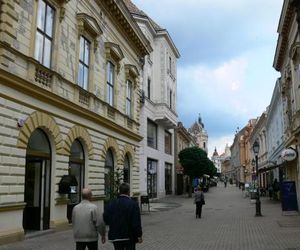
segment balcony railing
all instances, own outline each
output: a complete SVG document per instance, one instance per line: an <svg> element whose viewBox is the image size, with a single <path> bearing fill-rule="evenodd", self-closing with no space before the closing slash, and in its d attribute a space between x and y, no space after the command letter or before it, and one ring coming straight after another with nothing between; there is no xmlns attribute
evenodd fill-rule
<svg viewBox="0 0 300 250"><path fill-rule="evenodd" d="M58 73L52 70L47 68L40 64L35 60L31 58L27 58L28 66L28 71L19 71L25 73L18 75L27 80L31 83L48 91L66 99L68 101L70 101L77 105L90 111L95 113L95 114L106 118L112 120L119 125L125 128L130 130L135 133L139 133L139 123L131 119L127 120L127 115L115 108L110 106L109 104L102 100L100 96L83 89L79 86L73 82L68 80ZM22 55L23 60L24 59L25 55Z"/></svg>
<svg viewBox="0 0 300 250"><path fill-rule="evenodd" d="M174 111L169 108L167 104L163 103L156 103L155 105L154 103L155 109L154 121L159 124L160 124L168 129L173 128L177 125L177 115Z"/></svg>

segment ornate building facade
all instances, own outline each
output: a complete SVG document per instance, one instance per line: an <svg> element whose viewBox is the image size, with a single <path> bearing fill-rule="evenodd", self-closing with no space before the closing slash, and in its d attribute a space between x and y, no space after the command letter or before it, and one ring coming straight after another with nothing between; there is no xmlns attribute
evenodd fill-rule
<svg viewBox="0 0 300 250"><path fill-rule="evenodd" d="M69 225L72 207L79 202L81 189L86 186L91 187L94 196L93 202L102 208L104 201L110 198L114 189L114 177L116 173L131 185L131 195L139 197L139 146L142 139L140 132L140 108L141 58L150 53L152 49L144 35L136 24L122 1L103 0L99 1L40 0L18 1L2 0L1 4L0 59L0 156L1 160L0 173L0 243L23 238L26 232L32 230L58 229ZM65 194L58 185L65 176L73 177L71 193Z"/></svg>
<svg viewBox="0 0 300 250"><path fill-rule="evenodd" d="M197 146L207 152L208 152L208 135L204 127L204 124L201 119L200 114L198 120L194 122L194 123L188 130L189 133L193 136L195 141L196 141Z"/></svg>
<svg viewBox="0 0 300 250"><path fill-rule="evenodd" d="M154 198L164 197L165 195L174 194L175 186L174 139L174 129L177 124L176 101L177 93L177 60L180 55L172 39L167 30L161 27L156 23L145 13L136 6L129 0L125 0L124 2L153 49L153 50L145 59L143 69L143 81L141 84L142 95L144 96L141 108L140 125L141 123L141 133L144 138L141 143L140 158L141 166L140 179L141 177L140 188L141 193L149 195L149 197Z"/></svg>
<svg viewBox="0 0 300 250"><path fill-rule="evenodd" d="M300 98L299 92L300 76L300 40L299 36L300 30L300 5L299 1L293 0L294 1L284 0L279 22L278 27L278 40L274 58L273 67L280 73L279 84L280 92L282 96L283 110L284 148L288 148L291 147L298 150L300 145ZM296 160L287 162L285 162L283 166L279 167L279 178L281 183L286 180L295 182L296 185L298 205L300 203L299 193L300 189L299 181L300 175L299 167L300 163L299 155Z"/></svg>

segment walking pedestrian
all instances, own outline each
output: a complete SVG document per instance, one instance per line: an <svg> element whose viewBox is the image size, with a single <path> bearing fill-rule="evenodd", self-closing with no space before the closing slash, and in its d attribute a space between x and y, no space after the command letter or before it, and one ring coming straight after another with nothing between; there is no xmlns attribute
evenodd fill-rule
<svg viewBox="0 0 300 250"><path fill-rule="evenodd" d="M112 201L105 207L103 217L104 221L109 227L108 239L113 243L115 250L135 250L136 243L142 243L142 236L141 217L139 208L138 203L130 198L130 187L128 183L122 183L119 188L119 194L118 198Z"/></svg>
<svg viewBox="0 0 300 250"><path fill-rule="evenodd" d="M277 182L277 178L275 178L275 179L272 186L273 188L273 199L275 200L279 200L279 196L280 186L278 180Z"/></svg>
<svg viewBox="0 0 300 250"><path fill-rule="evenodd" d="M194 202L196 205L196 218L201 218L202 211L202 207L205 203L204 194L201 187L199 187L195 193Z"/></svg>
<svg viewBox="0 0 300 250"><path fill-rule="evenodd" d="M224 182L224 186L226 189L227 185L227 179L225 177Z"/></svg>
<svg viewBox="0 0 300 250"><path fill-rule="evenodd" d="M98 235L100 232L101 240L104 245L105 241L105 224L101 219L101 215L96 205L91 203L92 193L91 189L85 187L82 191L82 200L79 204L74 207L72 214L72 222L74 238L76 243L76 250L85 250L87 246L88 250L98 250Z"/></svg>

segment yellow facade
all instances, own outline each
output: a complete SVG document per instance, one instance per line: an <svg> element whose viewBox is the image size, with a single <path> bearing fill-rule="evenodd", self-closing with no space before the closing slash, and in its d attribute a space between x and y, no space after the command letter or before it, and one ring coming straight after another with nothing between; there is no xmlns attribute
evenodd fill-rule
<svg viewBox="0 0 300 250"><path fill-rule="evenodd" d="M122 1L107 1L30 0L25 2L4 0L1 5L0 60L0 204L0 244L14 240L22 239L26 230L24 224L26 220L24 213L28 205L26 193L30 186L28 178L29 160L34 166L34 160L41 162L41 169L34 167L35 171L46 171L46 180L35 177L33 184L41 187L36 192L46 191L49 195L42 198L39 204L47 202L47 206L38 205L41 221L39 230L51 228L58 229L69 225L66 215L70 197L58 193L58 185L63 175L69 175L75 142L82 147L80 167L80 185L92 187L95 203L102 209L104 201L107 197L105 176L108 164L107 154L111 151L113 171L120 171L120 176L125 172L124 167L126 165L132 196L139 196L139 143L141 139L139 128L140 96L139 86L140 82L141 60L151 49L147 41L131 18ZM49 145L49 152L47 156L32 151L29 146L36 131L44 135ZM49 215L48 221L42 221L43 212ZM46 158L49 163L49 169L43 165ZM113 66L109 76L108 71L109 63Z"/></svg>

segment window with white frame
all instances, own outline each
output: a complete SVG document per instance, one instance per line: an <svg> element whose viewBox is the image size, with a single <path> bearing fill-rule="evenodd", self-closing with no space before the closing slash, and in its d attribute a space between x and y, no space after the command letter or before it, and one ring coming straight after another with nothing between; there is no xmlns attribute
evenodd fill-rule
<svg viewBox="0 0 300 250"><path fill-rule="evenodd" d="M157 149L157 125L152 121L148 119L147 122L147 145L150 147Z"/></svg>
<svg viewBox="0 0 300 250"><path fill-rule="evenodd" d="M49 5L46 1L42 0L40 0L38 4L37 21L37 27L35 45L34 57L42 64L46 67L50 68L51 62L51 56L53 37L53 29L54 21L55 9Z"/></svg>
<svg viewBox="0 0 300 250"><path fill-rule="evenodd" d="M147 87L147 97L150 101L151 97L151 80L152 79L148 78Z"/></svg>
<svg viewBox="0 0 300 250"><path fill-rule="evenodd" d="M126 85L126 115L130 117L132 117L132 82L129 80L127 80Z"/></svg>
<svg viewBox="0 0 300 250"><path fill-rule="evenodd" d="M172 134L170 132L166 131L165 132L165 153L170 154L172 154Z"/></svg>
<svg viewBox="0 0 300 250"><path fill-rule="evenodd" d="M78 79L78 85L84 89L87 90L88 86L89 65L90 51L90 43L84 36L80 36L79 62Z"/></svg>
<svg viewBox="0 0 300 250"><path fill-rule="evenodd" d="M109 61L108 60L107 67L107 103L111 106L113 106L114 100L114 66L115 68L114 64Z"/></svg>
<svg viewBox="0 0 300 250"><path fill-rule="evenodd" d="M172 108L172 99L173 95L172 94L172 90L170 90L169 97L169 106L171 110Z"/></svg>

